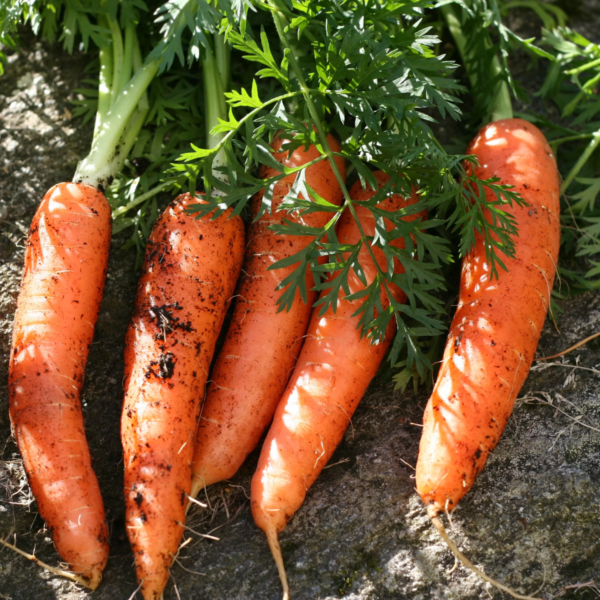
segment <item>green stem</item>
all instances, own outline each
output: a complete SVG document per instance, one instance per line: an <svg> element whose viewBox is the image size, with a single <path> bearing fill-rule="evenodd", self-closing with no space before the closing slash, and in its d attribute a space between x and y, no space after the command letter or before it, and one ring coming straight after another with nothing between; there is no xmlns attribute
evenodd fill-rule
<svg viewBox="0 0 600 600"><path fill-rule="evenodd" d="M582 154L565 179L561 187L561 194L566 192L569 186L576 177L589 158L600 143L600 130L595 132L586 149Z"/></svg>
<svg viewBox="0 0 600 600"><path fill-rule="evenodd" d="M584 134L579 134L568 136L562 138L558 138L552 141L551 144L554 148L564 143L586 139L593 137L594 134L590 133L586 133Z"/></svg>
<svg viewBox="0 0 600 600"><path fill-rule="evenodd" d="M579 74L588 70L596 67L600 65L600 57L590 62L579 67L566 71L565 72L566 75L572 75Z"/></svg>
<svg viewBox="0 0 600 600"><path fill-rule="evenodd" d="M216 66L221 79L222 88L224 92L228 90L230 78L230 46L226 42L223 35L215 33L213 37L214 41ZM227 105L223 96L224 118L226 118L227 112Z"/></svg>
<svg viewBox="0 0 600 600"><path fill-rule="evenodd" d="M133 72L136 73L141 69L143 65L143 61L140 48L136 30L134 28L133 33ZM139 105L139 110L149 110L150 106L148 99L147 91L145 91L140 100Z"/></svg>
<svg viewBox="0 0 600 600"><path fill-rule="evenodd" d="M206 144L207 149L220 148L213 162L213 172L215 176L223 177L222 173L215 169L226 165L226 157L221 143L224 137L224 133L212 134L212 129L219 124L219 120L227 120L227 104L225 100L225 91L228 85L229 69L229 53L222 35L214 34L214 52L207 51L203 60L203 69L205 104Z"/></svg>
<svg viewBox="0 0 600 600"><path fill-rule="evenodd" d="M136 30L134 29L132 34L133 40L133 50L132 54L133 66L133 74L137 73L137 72L143 65L143 61L140 48Z"/></svg>
<svg viewBox="0 0 600 600"><path fill-rule="evenodd" d="M461 22L453 6L449 5L445 5L440 8L455 42L457 48L463 60L463 65L468 76L472 88L476 89L478 83L476 75L469 67L472 59L467 49L467 39L464 33ZM494 101L491 108L490 115L490 120L494 121L502 119L513 118L513 113L510 92L506 80L501 80L498 84L494 96ZM493 77L502 74L502 68L498 57L495 55L489 68ZM491 41L488 46L491 47Z"/></svg>
<svg viewBox="0 0 600 600"><path fill-rule="evenodd" d="M267 0L271 3L264 2L260 0L255 0L253 4L271 12L277 11L282 19L286 27L289 22L289 18L293 19L296 15L282 2L279 0ZM306 28L301 35L311 42L316 42L316 37Z"/></svg>
<svg viewBox="0 0 600 600"><path fill-rule="evenodd" d="M267 107L285 100L291 100L304 94L303 90L297 90L295 91L289 92L276 97L264 102L261 106L245 114L238 122L237 126L233 129L229 131L224 135L219 143L214 147L220 150L228 140L232 138L240 129L248 119L252 118ZM328 90L322 90L307 88L309 93L326 95L332 92ZM359 95L352 91L344 91L343 93L351 95L353 94L358 96ZM353 170L352 165L348 169ZM440 144L439 149L443 150ZM326 159L328 157L324 155Z"/></svg>
<svg viewBox="0 0 600 600"><path fill-rule="evenodd" d="M562 117L571 116L579 104L581 100L585 98L585 96L589 94L589 90L595 89L597 85L600 80L600 73L599 73L586 82L582 89L575 97L575 98L568 103L563 110Z"/></svg>
<svg viewBox="0 0 600 600"><path fill-rule="evenodd" d="M343 178L334 159L333 153L330 147L317 110L310 93L310 90L306 84L301 70L296 60L296 58L288 42L287 37L284 31L279 11L276 10L272 12L274 22L279 36L285 49L288 49L288 57L299 84L301 93L304 97L325 154L330 162L331 167L343 193L345 199L348 204L352 204L352 200L348 192Z"/></svg>
<svg viewBox="0 0 600 600"><path fill-rule="evenodd" d="M128 203L127 204L116 209L112 212L112 216L113 220L120 216L159 193L168 187L173 184L165 182L160 184L154 188L145 193L138 196Z"/></svg>
<svg viewBox="0 0 600 600"><path fill-rule="evenodd" d="M148 108L142 109L138 107L129 118L125 129L119 141L117 150L113 158L106 167L111 174L115 175L121 171L130 152L135 143L138 136L145 122L146 117L148 113ZM140 101L140 105L143 103Z"/></svg>
<svg viewBox="0 0 600 600"><path fill-rule="evenodd" d="M98 106L96 116L94 131L94 139L96 138L103 122L110 108L112 89L112 72L113 68L112 51L112 46L101 48L99 53L100 67L98 93Z"/></svg>
<svg viewBox="0 0 600 600"><path fill-rule="evenodd" d="M505 80L501 80L498 84L495 94L494 103L492 104L491 115L491 121L497 121L503 119L513 119L513 114L512 103L509 88L507 83ZM498 57L495 56L490 67L495 76L502 72Z"/></svg>
<svg viewBox="0 0 600 600"><path fill-rule="evenodd" d="M123 64L120 82L119 89L123 90L132 77L133 63L134 45L136 41L135 24L130 23L126 26L125 35L125 44L123 58Z"/></svg>
<svg viewBox="0 0 600 600"><path fill-rule="evenodd" d="M449 30L453 37L456 46L464 62L467 56L467 40L464 34L461 23L454 9L451 5L443 5L440 9L446 21ZM475 87L477 83L477 80L474 73L464 67L471 84L471 87Z"/></svg>
<svg viewBox="0 0 600 600"><path fill-rule="evenodd" d="M121 30L117 22L110 19L108 19L109 28L110 28L112 36L113 60L113 77L111 99L111 108L115 103L122 90L121 87L122 79L121 75L123 68L123 42Z"/></svg>
<svg viewBox="0 0 600 600"><path fill-rule="evenodd" d="M137 107L129 118L126 125L123 133L118 143L118 150L109 164L110 171L115 174L121 171L124 165L126 159L135 143L142 128L149 110L149 104L146 90L141 97ZM142 66L141 52L135 28L127 26L126 39L129 44L130 64L124 68L124 74L128 71L130 80L132 68L137 72ZM126 82L123 85L125 88Z"/></svg>
<svg viewBox="0 0 600 600"><path fill-rule="evenodd" d="M228 140L236 134L248 119L252 118L266 107L285 100L291 99L302 94L301 89L296 91L286 93L271 99L265 102L260 106L245 114L239 121L235 129L228 131L214 148L220 151Z"/></svg>
<svg viewBox="0 0 600 600"><path fill-rule="evenodd" d="M146 91L148 86L158 71L158 64L155 60L146 64L138 71L113 104L103 123L97 136L93 141L91 150L87 157L79 163L73 181L86 183L97 187L101 185L105 187L109 184L111 178L119 171L114 171L114 165L118 164L117 155L122 154L119 147L119 143L127 127L128 122Z"/></svg>

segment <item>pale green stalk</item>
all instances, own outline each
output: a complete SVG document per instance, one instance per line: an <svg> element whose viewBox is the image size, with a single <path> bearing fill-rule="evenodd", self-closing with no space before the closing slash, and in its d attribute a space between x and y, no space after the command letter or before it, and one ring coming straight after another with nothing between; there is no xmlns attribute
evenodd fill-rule
<svg viewBox="0 0 600 600"><path fill-rule="evenodd" d="M587 147L569 173L561 185L561 194L566 192L569 186L579 173L582 168L600 143L600 129L594 133Z"/></svg>
<svg viewBox="0 0 600 600"><path fill-rule="evenodd" d="M551 142L551 146L556 147L564 143L572 141L576 141L585 139L593 137L594 134L590 133L584 133L580 134L577 134L561 138L555 139Z"/></svg>
<svg viewBox="0 0 600 600"><path fill-rule="evenodd" d="M129 119L118 145L118 150L109 165L109 169L116 174L122 170L125 161L137 139L138 135L142 128L149 110L149 104L146 90L144 92L136 108ZM137 72L142 66L142 58L136 31L134 26L126 32L126 38L129 42L130 64L124 68L124 72L129 71L128 81L131 77L132 67Z"/></svg>
<svg viewBox="0 0 600 600"><path fill-rule="evenodd" d="M122 34L117 22L110 19L108 19L109 28L110 28L112 36L113 60L113 74L111 100L111 107L114 105L122 90L121 86L122 82L123 58L123 41Z"/></svg>
<svg viewBox="0 0 600 600"><path fill-rule="evenodd" d="M134 28L133 33L133 72L136 73L143 67L143 61L140 48L136 30ZM149 104L147 91L144 91L139 103L139 108L143 110L149 110L150 106Z"/></svg>
<svg viewBox="0 0 600 600"><path fill-rule="evenodd" d="M94 131L94 139L98 134L103 121L110 108L112 89L112 73L113 67L112 46L108 46L104 48L100 48L99 56L100 62L99 85L98 90L98 106L96 116Z"/></svg>
<svg viewBox="0 0 600 600"><path fill-rule="evenodd" d="M118 208L113 211L112 216L113 220L154 196L161 192L164 189L172 185L168 182L165 182L156 186L147 192L138 196L125 205Z"/></svg>
<svg viewBox="0 0 600 600"><path fill-rule="evenodd" d="M219 120L227 120L227 105L224 94L228 85L229 69L229 56L223 36L215 33L214 38L215 51L207 51L203 60L203 69L205 104L206 144L207 149L212 149L219 146L224 137L223 133L212 134L212 129L219 124ZM221 146L213 162L213 173L220 178L224 175L215 168L227 165L224 151Z"/></svg>
<svg viewBox="0 0 600 600"><path fill-rule="evenodd" d="M507 82L503 80L498 86L490 117L492 121L497 121L503 119L509 119L513 118L513 114L512 103L509 88ZM496 74L500 74L501 70L499 61L496 56L492 63L491 68Z"/></svg>
<svg viewBox="0 0 600 600"><path fill-rule="evenodd" d="M564 117L572 114L575 110L581 101L585 96L589 94L589 90L594 90L600 81L600 73L598 73L583 86L583 88L576 96L563 110L562 116Z"/></svg>
<svg viewBox="0 0 600 600"><path fill-rule="evenodd" d="M136 108L129 119L125 131L121 137L113 159L107 164L107 169L113 177L121 171L130 152L145 122L146 117L148 113L148 108L144 109Z"/></svg>
<svg viewBox="0 0 600 600"><path fill-rule="evenodd" d="M451 5L445 5L440 7L456 45L463 60L463 64L468 76L473 90L477 87L478 83L476 75L468 69L468 65L471 59L467 49L467 40L464 34L460 20L454 9ZM503 79L498 85L495 92L494 99L490 113L490 120L494 121L502 119L513 118L513 113L510 92L507 82ZM502 70L501 63L496 55L489 66L490 70L493 76L501 75Z"/></svg>
<svg viewBox="0 0 600 600"><path fill-rule="evenodd" d="M230 74L230 46L225 41L224 36L216 32L213 37L215 50L215 58L218 71L220 75L223 92L227 90L229 86ZM225 118L226 116L226 104L223 99L223 103L225 107Z"/></svg>
<svg viewBox="0 0 600 600"><path fill-rule="evenodd" d="M149 111L149 103L147 93L145 90L141 97L137 107L130 118L126 128L119 142L119 151L108 167L115 173L119 173L122 168L125 161L137 139L140 131L144 124L147 115ZM112 213L113 220L138 205L144 202L166 188L170 184L164 183L135 198L124 206L118 208ZM143 67L141 52L135 28L130 32L131 45L132 68L136 73Z"/></svg>
<svg viewBox="0 0 600 600"><path fill-rule="evenodd" d="M79 163L73 181L86 183L97 187L100 185L105 187L116 173L114 169L120 160L119 156L126 156L123 151L127 148L128 143L132 134L125 140L125 146L121 149L118 145L127 129L129 121L145 93L148 86L158 71L158 63L154 61L146 64L138 70L131 81L116 99L102 124L98 134L93 141L91 150L87 157ZM136 124L140 122L136 118Z"/></svg>
<svg viewBox="0 0 600 600"><path fill-rule="evenodd" d="M597 59L585 64L567 71L565 71L565 75L572 75L579 74L595 67L600 66L600 58Z"/></svg>
<svg viewBox="0 0 600 600"><path fill-rule="evenodd" d="M126 26L125 33L125 42L123 58L123 66L121 74L121 79L119 87L121 91L123 90L132 77L133 71L133 62L134 46L137 40L135 25L130 23Z"/></svg>

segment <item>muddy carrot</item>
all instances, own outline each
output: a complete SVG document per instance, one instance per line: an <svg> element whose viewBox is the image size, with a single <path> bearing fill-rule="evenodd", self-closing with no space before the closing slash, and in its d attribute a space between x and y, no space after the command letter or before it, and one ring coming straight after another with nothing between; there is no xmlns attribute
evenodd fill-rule
<svg viewBox="0 0 600 600"><path fill-rule="evenodd" d="M158 220L149 239L133 318L127 333L125 355L125 393L121 425L125 473L126 522L128 536L134 552L138 580L145 600L158 600L168 580L170 568L182 538L186 507L191 488L193 451L199 411L216 341L241 268L244 249L244 225L239 217L228 219L228 212L211 222L210 215L197 220L184 213L186 208L201 201L185 194L173 201Z"/></svg>

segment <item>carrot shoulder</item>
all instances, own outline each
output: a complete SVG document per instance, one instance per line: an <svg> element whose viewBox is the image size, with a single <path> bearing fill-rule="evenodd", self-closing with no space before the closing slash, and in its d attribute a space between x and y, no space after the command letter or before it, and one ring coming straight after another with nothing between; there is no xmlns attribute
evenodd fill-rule
<svg viewBox="0 0 600 600"><path fill-rule="evenodd" d="M296 361L310 317L311 308L316 298L315 292L309 292L306 305L298 294L290 310L279 312L277 301L282 292L275 289L294 269L295 265L281 269L267 271L275 262L297 253L310 243L311 237L277 235L269 229L270 225L283 223L284 218L299 221L278 208L294 183L295 175L289 175L274 185L272 196L272 213L266 213L250 226L243 270L230 327L223 347L216 360L203 409L195 447L193 497L202 487L233 476L251 451L255 448L269 423ZM341 204L342 194L328 161L324 160L306 169L306 183L322 197L334 204ZM274 144L275 158L287 167L300 166L320 157L318 150L314 147L296 149L291 156L280 150L283 140L277 139ZM314 227L323 227L329 218L329 213L317 212L301 218L301 222ZM252 216L258 216L262 195L253 199ZM330 135L328 141L334 151L339 151L339 143ZM277 173L269 167L260 174L264 177L270 177ZM343 159L336 159L340 171L345 177L345 165ZM309 274L306 287L310 290L313 284Z"/></svg>
<svg viewBox="0 0 600 600"><path fill-rule="evenodd" d="M513 185L529 206L505 208L515 218L519 230L515 257L504 259L508 270L500 273L499 279L491 279L483 239L479 235L475 246L463 260L458 307L451 326L441 368L431 397L425 410L416 475L417 489L432 516L446 510L452 510L472 486L477 475L483 468L491 450L496 446L531 366L549 306L559 249L560 234L559 213L559 178L555 159L543 134L533 125L520 119L507 119L494 122L481 129L466 152L476 156L480 165L475 172L481 178L500 177L501 183Z"/></svg>
<svg viewBox="0 0 600 600"><path fill-rule="evenodd" d="M340 297L335 313L330 309L321 317L318 308L313 312L306 339L296 366L279 404L261 453L251 489L252 512L256 523L266 534L281 572L281 566L278 560L277 535L302 504L308 490L330 458L341 439L359 402L379 368L393 336L394 326L390 326L382 343L373 346L367 337L361 338L357 327L360 317L353 315L361 304L360 300L350 301ZM375 224L372 212L359 204L376 193L371 190L363 190L358 181L350 193L355 202L355 209L366 235L374 236ZM360 240L359 229L348 210L340 218L338 237L340 243L355 244ZM359 256L359 261L369 284L375 279L377 270L367 247L363 244ZM396 211L416 201L395 194L379 204L379 208ZM349 276L350 293L360 292L365 286L352 270ZM385 268L385 259L382 249L371 247L381 268ZM376 174L380 187L388 180L388 176L380 172ZM406 297L399 288L393 288L394 297L401 301ZM389 306L387 295L382 291L382 306ZM402 238L392 243L403 248ZM396 271L401 273L401 266L397 262ZM386 225L390 230L393 225L388 221ZM419 218L414 214L409 219Z"/></svg>
<svg viewBox="0 0 600 600"><path fill-rule="evenodd" d="M105 283L111 234L110 208L104 196L94 188L85 184L64 183L52 187L44 197L32 221L26 248L25 265L15 316L9 371L10 415L13 429L29 481L41 515L49 529L58 552L74 571L87 579L92 590L99 585L108 555L108 529L100 490L91 463L80 399L87 359Z"/></svg>
<svg viewBox="0 0 600 600"><path fill-rule="evenodd" d="M193 448L199 410L216 341L241 268L244 245L244 228L240 217L229 219L227 213L211 221L212 214L197 220L183 212L188 205L201 202L186 194L173 201L158 220L149 239L133 318L126 337L125 362L125 394L122 417L122 440L124 451L127 532L134 552L138 579L144 599L159 600L168 579L170 567L182 537L185 512L191 485Z"/></svg>

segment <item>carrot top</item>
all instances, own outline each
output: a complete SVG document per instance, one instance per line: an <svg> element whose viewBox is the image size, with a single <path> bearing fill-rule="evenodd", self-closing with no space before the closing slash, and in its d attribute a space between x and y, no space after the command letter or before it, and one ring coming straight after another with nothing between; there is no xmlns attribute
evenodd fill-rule
<svg viewBox="0 0 600 600"><path fill-rule="evenodd" d="M281 207L296 217L318 209L330 214L323 228L308 227L298 217L273 228L279 234L311 236L313 241L296 254L271 266L272 270L293 266L293 271L280 283L280 310L287 310L298 292L306 302L306 274L311 269L318 291L327 285L329 293L323 298L323 310L349 295L348 275L360 271L356 258L361 248L379 248L384 252L388 266L379 268L375 281L353 299L361 300L359 328L377 343L393 321L398 331L389 356L393 364L402 356L410 370L422 375L432 366L426 345L443 331L444 307L437 292L444 287L446 265L453 260L446 229L454 229L460 237L461 254L473 244L477 231L484 234L494 277L503 266L502 256L513 254L514 223L501 207L519 201L520 196L495 180L481 181L463 167L464 156L447 154L428 125L430 116L461 118L458 95L462 88L451 76L457 65L433 52L438 41L419 21L426 2L365 3L354 0L316 0L287 4L272 0L256 6L258 13L239 20L224 11L225 39L251 63L261 65L250 85L225 93L229 112L212 131L216 142L182 154L169 173L181 188L195 189L202 178L206 191L217 190L207 205L196 207L199 215L232 207L237 215L246 209L251 198L265 188L260 215L271 210L272 191L280 179L295 174L295 182ZM351 180L359 179L364 188L378 189L372 169L384 170L390 177L389 183L367 205L378 221L382 220L376 205L387 193L409 194L419 188L419 204L394 213L391 233L378 226L375 236L366 236L358 223L354 204L334 164L337 157L346 159ZM328 161L345 200L340 208L329 204L306 184L305 169L321 161ZM268 152L274 136L283 138L286 153L314 144L320 154L313 162L299 167L281 166ZM347 208L362 234L355 245L339 244L334 228ZM379 305L380 292L394 285L400 286L409 295L406 307L394 302L385 310ZM417 227L401 217L424 210L436 216ZM493 190L493 197L458 184L462 177L471 178L474 186ZM339 137L341 150L334 153L326 139L329 133ZM265 178L255 176L261 163L274 168ZM405 273L396 276L390 266L398 259L405 267ZM326 282L327 273L340 270L334 283ZM402 237L404 248L396 248L391 241ZM489 223L483 216L491 210L496 218Z"/></svg>

